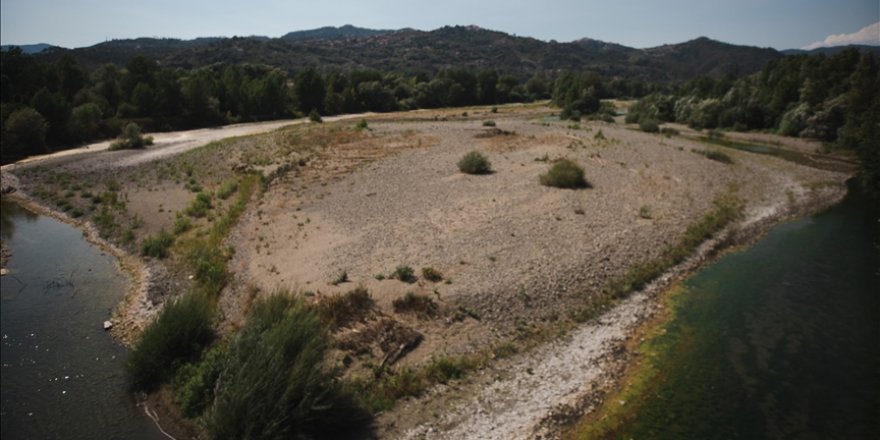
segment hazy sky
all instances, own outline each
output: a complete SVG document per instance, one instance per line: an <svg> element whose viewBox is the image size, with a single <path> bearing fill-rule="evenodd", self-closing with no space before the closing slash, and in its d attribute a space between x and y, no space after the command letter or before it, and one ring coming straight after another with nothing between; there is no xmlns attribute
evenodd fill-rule
<svg viewBox="0 0 880 440"><path fill-rule="evenodd" d="M190 38L202 36L260 35L278 37L290 31L348 24L371 28L394 29L405 27L428 30L447 25L477 25L481 27L544 40L570 41L586 37L642 48L685 41L701 36L732 43L781 49L798 48L825 41L834 45L861 39L880 45L880 25L865 28L880 21L880 0L666 0L662 1L608 0L433 0L428 2L391 0L280 1L268 0L233 1L225 0L1 0L0 5L0 41L4 44L48 43L68 47L88 46L113 38L155 37Z"/></svg>

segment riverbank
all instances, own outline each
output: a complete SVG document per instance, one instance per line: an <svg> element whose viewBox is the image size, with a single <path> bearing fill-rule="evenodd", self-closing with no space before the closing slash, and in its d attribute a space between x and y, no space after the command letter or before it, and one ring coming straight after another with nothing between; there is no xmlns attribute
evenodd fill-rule
<svg viewBox="0 0 880 440"><path fill-rule="evenodd" d="M746 221L742 227L729 229L684 263L699 265L724 246L753 239L760 228L839 199L846 174L805 167L769 157L731 150L732 165L714 161L699 153L710 147L697 140L641 133L622 126L598 122L574 124L549 117L552 109L540 106L518 106L491 111L487 108L454 109L371 116L368 129L341 122L303 125L264 134L226 140L181 152L162 142L146 151L88 153L27 164L16 171L24 181L16 185L45 207L136 260L140 285L127 296L114 318L116 335L131 342L165 300L189 289L193 273L184 260L188 240L206 234L231 202L219 195L245 175L261 174L264 188L225 241L232 280L220 295L222 335L240 328L251 301L278 288L289 288L319 303L362 286L375 302L370 311L335 334L336 358L347 359L346 379L373 378L375 364L386 377L446 360L488 352L487 366L460 380L427 389L419 398L405 398L379 417L379 430L385 438L474 428L522 437L579 406L588 387L598 395L612 385L627 357L619 347L654 310L653 291L691 269L677 267L588 325L581 324L604 299L607 288L682 239L690 225L714 209L713 201L732 196L743 202ZM561 157L575 160L584 167L592 189L564 190L539 186L537 177ZM134 258L142 241L164 231L176 231L183 222L166 260ZM489 156L494 172L483 177L460 174L455 164L462 155L474 148ZM432 313L414 314L394 305L409 294L429 299ZM480 412L446 410L471 396L493 403ZM200 192L212 202L201 217L188 214ZM398 267L410 267L417 281L411 284L389 276ZM390 340L417 341L400 354ZM421 268L441 274L439 283L419 274ZM588 365L586 372L572 373L572 365Z"/></svg>
<svg viewBox="0 0 880 440"><path fill-rule="evenodd" d="M92 223L73 218L64 212L47 205L31 196L21 185L15 175L10 170L3 170L0 174L3 188L16 188L4 196L32 212L52 218L75 227L83 232L83 236L91 243L104 252L114 256L120 270L128 276L130 281L123 300L114 310L110 319L112 326L109 330L114 337L127 345L130 345L156 313L158 309L147 300L150 287L156 284L149 266L144 260L103 238Z"/></svg>
<svg viewBox="0 0 880 440"><path fill-rule="evenodd" d="M486 439L536 438L561 439L576 422L590 418L624 382L638 357L634 350L650 331L665 320L668 289L715 260L727 250L752 245L778 224L823 211L836 204L846 195L845 187L839 186L793 205L786 197L769 206L753 207L750 213L700 245L698 250L684 262L672 268L639 291L634 292L592 321L569 332L557 340L516 357L503 360L450 389L441 386L426 397L408 401L400 408L380 419L384 429L382 437L416 439L425 437L451 439L468 437Z"/></svg>
<svg viewBox="0 0 880 440"><path fill-rule="evenodd" d="M878 313L877 284L876 213L854 186L844 200L828 210L777 226L756 245L727 255L661 297L669 307L669 315L635 343L636 362L629 364L623 387L610 396L601 410L580 421L572 438L632 438L673 436L687 438L739 437L756 438L824 438L828 437L867 438L877 431L877 396L865 390L874 389L880 356L876 343Z"/></svg>

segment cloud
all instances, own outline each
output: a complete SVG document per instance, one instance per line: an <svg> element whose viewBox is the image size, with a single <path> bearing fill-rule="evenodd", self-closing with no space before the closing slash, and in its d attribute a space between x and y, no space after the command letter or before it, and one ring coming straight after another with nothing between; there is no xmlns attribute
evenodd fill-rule
<svg viewBox="0 0 880 440"><path fill-rule="evenodd" d="M854 33L846 34L829 35L825 40L813 43L802 48L805 50L810 50L822 47L842 46L855 44L864 45L880 45L880 21L865 27Z"/></svg>

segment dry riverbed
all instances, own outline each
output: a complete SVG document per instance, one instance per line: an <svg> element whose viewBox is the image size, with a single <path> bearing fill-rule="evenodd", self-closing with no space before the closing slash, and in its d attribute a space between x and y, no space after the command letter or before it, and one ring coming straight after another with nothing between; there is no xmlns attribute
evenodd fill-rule
<svg viewBox="0 0 880 440"><path fill-rule="evenodd" d="M224 140L211 130L159 136L156 145L144 151L83 151L3 167L3 186L15 186L19 195L54 210L61 217L90 227L123 254L136 255L143 239L176 227L182 217L190 224L176 242L206 233L231 201L219 196L223 187L250 173L260 173L263 185L226 241L232 278L220 298L223 333L239 328L253 299L283 287L317 302L327 302L358 287L367 288L375 305L335 333L338 359L349 377L392 375L407 368L418 369L442 359L479 358L481 367L460 379L432 387L419 397L405 399L378 417L379 435L389 438L530 438L537 434L548 435L570 414L589 410L614 383L628 357L623 344L657 309L656 293L673 280L707 260L716 248L754 237L778 221L829 205L842 196L847 173L797 165L777 158L708 145L694 138L642 133L626 126L597 122L569 123L548 117L553 110L542 106L509 106L492 113L486 108L427 111L368 116L369 129L356 129L353 121L301 124L279 129L284 123L240 127L233 135L264 133ZM597 318L580 324L577 313L600 300L607 286L635 265L657 258L682 238L687 228L714 209L716 200L732 198L743 203L743 218L704 245L699 252L647 288L624 299ZM167 299L189 288L192 274L173 247L170 259L138 262L139 286L113 316L119 337L131 341ZM584 167L590 189L568 190L540 186L537 177L563 157ZM456 162L471 149L484 153L492 163L491 175L460 174ZM202 218L185 214L198 192L212 193L212 209ZM426 299L418 314L395 305L409 294ZM396 267L412 267L416 279L411 284L392 277ZM722 150L734 163L710 160L698 150ZM441 275L435 282L422 275L426 267ZM753 140L786 144L766 134ZM818 147L799 141L798 150Z"/></svg>

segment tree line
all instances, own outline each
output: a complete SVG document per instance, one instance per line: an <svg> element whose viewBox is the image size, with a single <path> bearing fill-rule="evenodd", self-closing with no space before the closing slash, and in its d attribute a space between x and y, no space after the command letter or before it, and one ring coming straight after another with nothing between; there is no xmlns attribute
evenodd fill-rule
<svg viewBox="0 0 880 440"><path fill-rule="evenodd" d="M406 74L373 70L354 71L303 69L294 74L266 65L244 64L218 64L191 70L166 67L147 57L135 56L123 67L111 64L89 70L67 55L53 62L43 62L14 48L2 54L2 91L0 95L3 161L116 136L132 121L147 131L165 131L302 116L314 112L324 115L370 111L383 112L414 109L527 102L565 95L567 99L577 100L589 91L589 99L628 96L637 97L655 89L643 82L623 79L608 80L593 74L570 74L554 75L540 73L524 78L491 70L444 69L433 73ZM580 105L584 114L591 113L591 107ZM589 82L592 88L581 88L583 80ZM556 83L561 79L568 81L561 87Z"/></svg>
<svg viewBox="0 0 880 440"><path fill-rule="evenodd" d="M854 151L862 162L862 178L867 187L880 193L880 57L872 53L849 49L832 56L820 55L790 56L771 61L758 73L740 78L698 78L663 92L650 94L633 106L627 116L627 121L650 125L657 122L678 122L700 129L763 130L790 136L820 139L828 149L842 149Z"/></svg>

